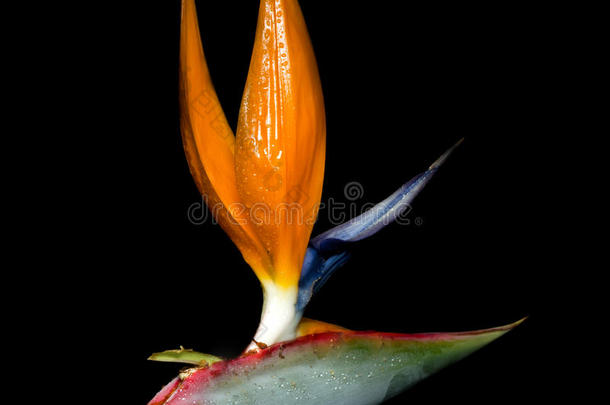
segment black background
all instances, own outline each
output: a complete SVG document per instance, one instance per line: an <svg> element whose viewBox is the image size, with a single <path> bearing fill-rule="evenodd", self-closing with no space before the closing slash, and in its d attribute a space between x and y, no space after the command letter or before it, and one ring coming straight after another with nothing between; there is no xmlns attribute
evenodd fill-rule
<svg viewBox="0 0 610 405"><path fill-rule="evenodd" d="M327 113L327 159L323 198L346 202L343 187L354 181L362 185L365 195L356 203L378 202L425 168L460 138L466 140L413 203L410 226L393 225L355 247L353 259L335 274L307 308L306 316L355 329L401 332L456 331L499 326L529 315L529 320L508 335L387 403L465 401L472 403L513 402L540 393L541 351L551 270L544 259L542 207L536 196L545 191L545 172L532 157L542 142L548 75L545 65L546 37L532 25L532 10L524 6L459 5L410 3L399 8L393 3L300 1L317 56ZM78 156L88 170L78 183L82 196L67 208L88 218L75 226L70 254L82 253L81 265L88 270L68 279L77 284L78 307L71 298L65 309L83 327L71 338L112 353L105 375L121 393L121 403L144 404L181 369L179 365L147 362L149 353L182 346L222 356L235 356L249 343L258 323L262 301L259 283L223 230L209 221L198 226L188 220L188 208L201 201L191 177L182 151L178 115L179 1L144 2L138 10L121 10L104 24L95 44L100 55L82 64L89 81L99 81L95 103L85 107L89 124ZM257 21L258 1L196 2L209 69L230 124L235 127ZM313 235L331 226L323 210Z"/></svg>

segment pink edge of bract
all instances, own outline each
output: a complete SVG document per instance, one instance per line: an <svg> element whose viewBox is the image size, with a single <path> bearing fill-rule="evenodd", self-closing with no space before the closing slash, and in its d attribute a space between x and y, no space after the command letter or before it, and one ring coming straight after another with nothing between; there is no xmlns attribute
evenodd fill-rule
<svg viewBox="0 0 610 405"><path fill-rule="evenodd" d="M177 390L185 394L192 390L200 390L211 380L220 375L224 374L225 370L239 368L258 363L263 360L274 356L287 349L293 349L314 342L327 342L331 344L341 339L362 338L368 338L394 340L431 341L455 338L464 338L492 332L498 332L509 331L523 322L526 318L504 326L493 328L462 332L419 333L413 334L387 333L370 331L328 332L303 336L291 341L277 343L255 353L247 354L237 358L216 363L210 366L198 369L181 382L176 378L159 392L148 405L162 405L168 402Z"/></svg>
<svg viewBox="0 0 610 405"><path fill-rule="evenodd" d="M161 405L165 403L169 398L173 394L180 384L180 378L176 377L160 391L155 396L147 405Z"/></svg>

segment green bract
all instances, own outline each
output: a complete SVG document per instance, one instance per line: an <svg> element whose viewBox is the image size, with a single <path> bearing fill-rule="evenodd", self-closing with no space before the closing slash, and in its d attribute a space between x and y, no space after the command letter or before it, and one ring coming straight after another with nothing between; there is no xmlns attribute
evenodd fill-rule
<svg viewBox="0 0 610 405"><path fill-rule="evenodd" d="M519 324L520 322L498 328L462 333L390 334L374 332L335 332L305 336L289 342L276 344L257 353L187 371L182 380L177 379L164 389L162 398L155 398L149 405L165 404L216 405L226 404L237 405L265 404L292 405L302 404L313 405L365 405L378 404L396 395L421 380L489 343Z"/></svg>

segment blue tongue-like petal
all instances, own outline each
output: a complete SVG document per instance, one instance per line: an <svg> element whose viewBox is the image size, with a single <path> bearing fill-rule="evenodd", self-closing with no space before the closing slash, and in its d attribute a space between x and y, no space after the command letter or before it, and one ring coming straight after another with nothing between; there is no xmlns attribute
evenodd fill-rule
<svg viewBox="0 0 610 405"><path fill-rule="evenodd" d="M297 311L302 311L309 301L314 293L318 291L334 271L343 265L348 260L350 255L346 250L351 243L370 237L394 221L409 208L411 203L457 146L461 143L463 138L447 151L429 167L427 171L416 176L397 190L391 195L371 209L345 223L323 233L310 240L302 270L299 285L299 297L297 305Z"/></svg>
<svg viewBox="0 0 610 405"><path fill-rule="evenodd" d="M310 245L322 252L335 250L347 242L355 242L366 238L376 233L384 227L393 222L410 207L410 204L415 197L423 188L437 170L435 168L418 175L402 186L386 199L379 203L369 210L343 224L329 230L317 236L310 241Z"/></svg>
<svg viewBox="0 0 610 405"><path fill-rule="evenodd" d="M346 251L332 255L325 259L320 255L319 251L312 247L308 247L299 283L298 301L296 306L297 312L302 312L312 297L326 282L333 272L344 264L349 260L351 253Z"/></svg>

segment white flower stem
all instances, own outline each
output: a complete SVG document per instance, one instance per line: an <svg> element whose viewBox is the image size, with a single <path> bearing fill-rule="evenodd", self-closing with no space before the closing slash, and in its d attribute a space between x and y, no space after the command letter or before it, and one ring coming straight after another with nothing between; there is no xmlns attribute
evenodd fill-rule
<svg viewBox="0 0 610 405"><path fill-rule="evenodd" d="M297 300L298 288L296 287L283 288L270 282L263 284L264 301L260 324L254 337L253 341L246 349L246 351L254 350L258 350L264 345L270 345L282 341L291 340L296 337L296 328L303 314L296 312L295 304Z"/></svg>

